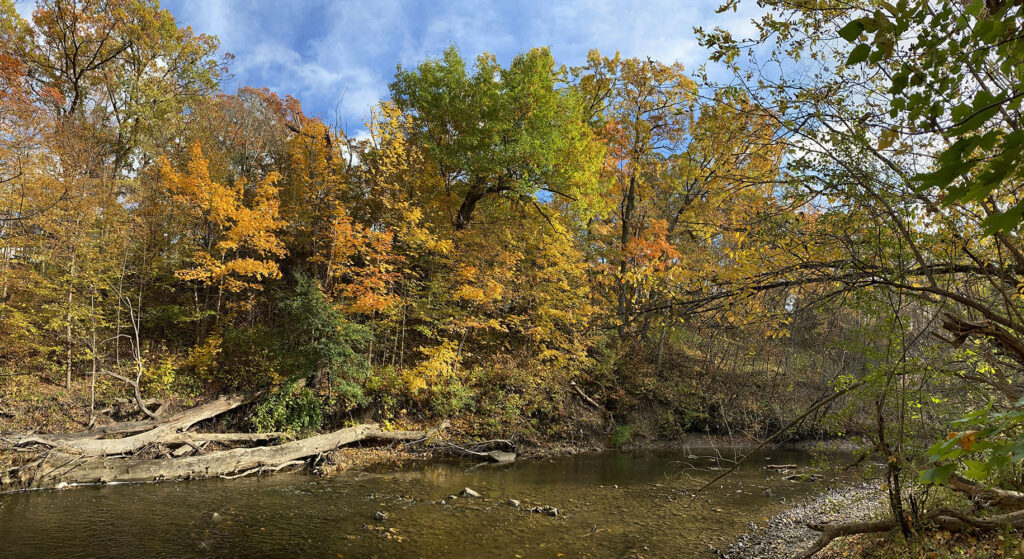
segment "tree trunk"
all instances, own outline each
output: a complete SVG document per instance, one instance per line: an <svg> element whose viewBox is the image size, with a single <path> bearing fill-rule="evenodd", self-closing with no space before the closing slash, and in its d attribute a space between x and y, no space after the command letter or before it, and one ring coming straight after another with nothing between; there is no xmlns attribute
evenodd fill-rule
<svg viewBox="0 0 1024 559"><path fill-rule="evenodd" d="M54 487L61 483L73 484L123 482L149 482L165 480L193 479L227 475L255 468L273 468L292 461L328 452L346 444L366 439L411 440L422 438L426 433L418 431L384 432L377 425L365 424L274 446L232 449L198 456L162 459L131 459L61 454L47 461L45 457L18 471L18 479L14 483L26 488L41 487ZM194 435L198 441L203 435Z"/></svg>
<svg viewBox="0 0 1024 559"><path fill-rule="evenodd" d="M189 429L192 425L253 401L258 395L230 395L221 397L200 406L187 410L164 421L137 422L131 425L138 427L137 434L117 439L98 439L101 435L117 431L105 430L59 436L32 436L24 437L18 441L18 447L30 444L42 444L53 448L87 457L132 453L148 445L168 441L170 437Z"/></svg>

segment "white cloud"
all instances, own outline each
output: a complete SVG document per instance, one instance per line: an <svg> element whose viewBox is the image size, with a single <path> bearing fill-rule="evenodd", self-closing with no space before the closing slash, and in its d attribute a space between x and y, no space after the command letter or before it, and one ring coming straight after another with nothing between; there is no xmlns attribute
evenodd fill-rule
<svg viewBox="0 0 1024 559"><path fill-rule="evenodd" d="M763 12L752 0L742 2L738 13L713 14L720 0L685 2L662 0L597 1L591 0L500 2L487 3L471 0L451 0L426 3L413 0L350 0L342 3L325 0L298 0L284 4L260 0L245 2L238 0L166 0L165 4L181 22L191 24L198 31L219 35L223 49L237 55L232 69L239 78L228 89L243 85L263 86L300 98L308 111L332 118L340 100L340 113L346 127L359 126L372 105L385 96L396 65L412 66L427 57L437 56L452 42L469 58L487 50L506 62L516 53L535 46L551 46L559 63L582 64L589 49L596 48L609 55L617 50L627 57L651 57L665 62L680 61L691 71L704 62L707 54L698 46L691 29L696 26L728 28L738 35L750 35L755 31L749 20Z"/></svg>

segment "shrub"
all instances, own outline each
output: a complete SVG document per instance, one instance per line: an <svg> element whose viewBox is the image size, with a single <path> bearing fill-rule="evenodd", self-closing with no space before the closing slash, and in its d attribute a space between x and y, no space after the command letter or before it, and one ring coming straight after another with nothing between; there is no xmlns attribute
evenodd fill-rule
<svg viewBox="0 0 1024 559"><path fill-rule="evenodd" d="M255 429L260 432L282 431L294 434L301 434L318 430L323 425L323 413L321 400L307 387L299 387L297 381L286 385L269 396L256 407L251 420Z"/></svg>

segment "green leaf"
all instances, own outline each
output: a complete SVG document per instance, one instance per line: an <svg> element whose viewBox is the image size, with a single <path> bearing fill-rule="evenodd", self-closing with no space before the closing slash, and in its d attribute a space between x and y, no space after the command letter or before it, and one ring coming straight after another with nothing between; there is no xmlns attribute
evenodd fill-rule
<svg viewBox="0 0 1024 559"><path fill-rule="evenodd" d="M923 471L919 477L919 483L926 484L942 484L951 476L955 469L955 464L947 464L945 465Z"/></svg>
<svg viewBox="0 0 1024 559"><path fill-rule="evenodd" d="M982 225L987 232L1010 231L1020 224L1022 211L1015 208L1004 213L991 215L982 222Z"/></svg>
<svg viewBox="0 0 1024 559"><path fill-rule="evenodd" d="M989 473L989 466L984 462L975 460L971 460L964 460L964 464L967 466L967 470L964 472L964 476L975 481L980 481L986 478Z"/></svg>
<svg viewBox="0 0 1024 559"><path fill-rule="evenodd" d="M905 89L908 84L909 79L907 75L903 73L895 75L892 80L892 84L889 90L890 93L897 94L901 93ZM895 99L892 103L895 104Z"/></svg>
<svg viewBox="0 0 1024 559"><path fill-rule="evenodd" d="M848 42L854 42L861 34L865 28L864 24L858 19L850 22L838 31L839 35Z"/></svg>
<svg viewBox="0 0 1024 559"><path fill-rule="evenodd" d="M852 50L847 60L846 64L851 66L862 62L867 59L871 49L870 45L865 43L861 43Z"/></svg>

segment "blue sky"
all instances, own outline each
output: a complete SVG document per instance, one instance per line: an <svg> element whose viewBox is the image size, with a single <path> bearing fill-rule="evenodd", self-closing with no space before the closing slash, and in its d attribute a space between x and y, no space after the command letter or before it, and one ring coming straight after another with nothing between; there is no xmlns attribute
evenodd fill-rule
<svg viewBox="0 0 1024 559"><path fill-rule="evenodd" d="M517 53L535 46L549 46L559 63L580 64L591 47L609 55L618 50L625 56L649 57L668 62L679 60L689 69L696 69L707 57L692 35L693 26L726 28L743 37L755 32L750 20L761 13L754 0L744 0L737 12L713 13L721 0L586 1L582 0L475 1L375 0L164 0L161 5L169 10L181 25L191 25L196 31L219 36L222 50L236 55L231 67L234 79L224 84L225 91L233 92L241 85L264 87L300 98L306 111L332 122L339 120L349 133L358 133L371 105L388 95L387 87L398 63L409 67L429 56L437 56L452 42L467 56L491 51L505 64ZM25 0L17 6L26 16L31 10L31 3Z"/></svg>

